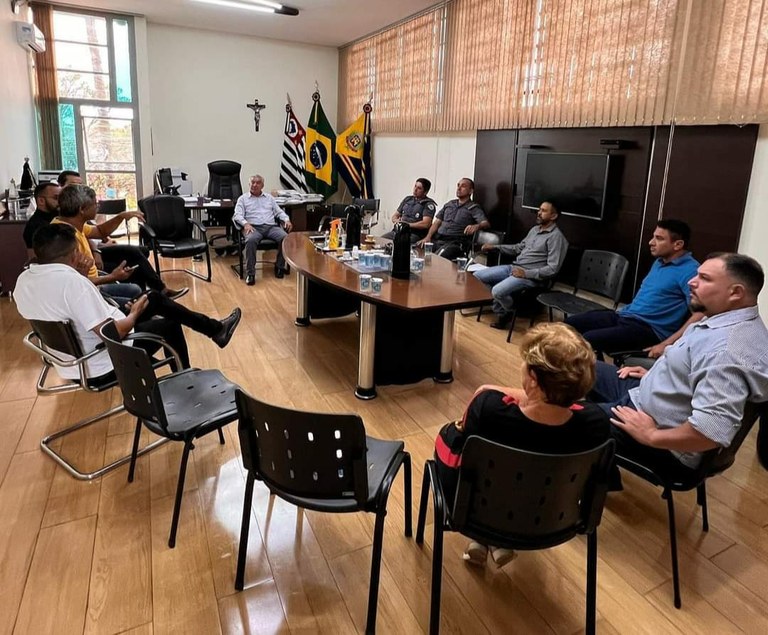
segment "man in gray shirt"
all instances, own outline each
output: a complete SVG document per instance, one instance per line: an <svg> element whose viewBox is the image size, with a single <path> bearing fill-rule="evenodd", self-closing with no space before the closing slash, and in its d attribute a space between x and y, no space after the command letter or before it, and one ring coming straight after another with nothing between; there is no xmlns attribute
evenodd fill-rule
<svg viewBox="0 0 768 635"><path fill-rule="evenodd" d="M488 267L476 272L475 277L490 288L494 299L493 310L497 315L497 320L490 325L494 328L504 329L512 316L515 295L524 289L543 285L559 271L567 254L568 242L556 224L559 213L556 207L550 202L545 201L541 204L537 214L537 223L520 243L509 245L483 245L482 251L486 253L499 249L502 254L515 257L514 263Z"/></svg>
<svg viewBox="0 0 768 635"><path fill-rule="evenodd" d="M448 202L435 215L426 236L416 244L420 246L430 242L434 242L434 252L447 259L452 260L466 253L472 242L473 236L478 230L487 229L490 225L481 207L472 200L474 189L474 180L464 177L457 182L456 198Z"/></svg>
<svg viewBox="0 0 768 635"><path fill-rule="evenodd" d="M625 367L617 371L614 366L598 362L596 384L590 397L612 415L618 454L636 460L669 478L683 478L699 465L703 452L730 444L740 427L746 402L768 401L768 332L758 313L757 298L764 282L763 270L755 260L745 255L725 253L714 255L701 264L689 284L691 291L690 309L704 313L704 319L689 326L683 336L667 349L649 371L639 367Z"/></svg>
<svg viewBox="0 0 768 635"><path fill-rule="evenodd" d="M255 268L257 247L260 241L265 238L275 241L278 245L278 253L275 266L275 275L279 278L283 278L286 268L282 252L282 242L292 227L289 217L278 205L270 194L263 192L264 180L261 175L255 175L250 178L250 191L238 198L233 216L233 220L241 230L245 238L246 270L246 285L255 285Z"/></svg>

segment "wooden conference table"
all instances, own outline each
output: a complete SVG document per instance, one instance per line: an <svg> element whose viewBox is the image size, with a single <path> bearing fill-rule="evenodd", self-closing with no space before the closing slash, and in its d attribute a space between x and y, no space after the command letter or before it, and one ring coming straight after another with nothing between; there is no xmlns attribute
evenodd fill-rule
<svg viewBox="0 0 768 635"><path fill-rule="evenodd" d="M421 275L411 274L410 280L394 279L389 274L371 273L385 280L379 296L359 291L359 271L334 257L316 250L307 233L291 232L283 242L283 255L297 273L297 326L309 326L311 319L339 317L360 311L358 374L355 396L364 400L376 397L376 385L413 383L429 377L438 382L452 382L453 339L455 310L489 303L492 297L488 289L470 274L459 272L455 263L433 255Z"/></svg>

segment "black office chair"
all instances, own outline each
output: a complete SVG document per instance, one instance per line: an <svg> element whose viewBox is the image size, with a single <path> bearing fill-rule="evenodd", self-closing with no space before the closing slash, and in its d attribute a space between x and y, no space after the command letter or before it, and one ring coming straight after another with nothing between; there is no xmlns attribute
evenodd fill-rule
<svg viewBox="0 0 768 635"><path fill-rule="evenodd" d="M200 279L210 282L212 278L211 261L208 246L206 228L193 219L188 218L183 198L170 195L161 194L144 198L139 201L139 208L144 213L145 221L140 224L140 235L153 252L155 268L160 276L162 272L183 271ZM160 269L159 256L170 258L188 258L199 254L205 254L208 275L205 276L191 269ZM203 239L193 238L193 227L198 229Z"/></svg>
<svg viewBox="0 0 768 635"><path fill-rule="evenodd" d="M99 200L97 204L99 214L108 215L116 215L126 211L127 207L126 199L107 199ZM125 233L129 245L131 241L128 221L124 221Z"/></svg>
<svg viewBox="0 0 768 635"><path fill-rule="evenodd" d="M38 394L45 395L81 390L91 393L106 392L118 384L116 379L97 384L87 378L86 363L96 356L105 353L104 345L100 345L88 354L84 354L74 329L69 322L30 320L32 331L24 338L23 343L42 357L43 364L36 387ZM44 437L40 442L41 450L76 479L90 481L132 460L130 455L118 459L90 472L82 471L66 458L53 446L53 442L76 431L106 419L123 411L124 407L119 405L99 414L83 419ZM178 354L160 337L147 333L130 334L126 339L135 340L151 340L169 353L163 358L152 363L155 369L174 360L180 365ZM63 384L46 386L48 375L54 364L63 367L78 368L80 378ZM160 439L137 451L137 455L142 455L165 443L167 439ZM71 358L66 359L62 354Z"/></svg>
<svg viewBox="0 0 768 635"><path fill-rule="evenodd" d="M553 321L553 309L557 309L566 316L593 310L603 310L607 308L603 305L577 296L579 291L584 291L605 297L613 301L614 311L618 305L629 265L628 260L622 255L612 252L596 250L585 250L582 256L576 285L571 293L556 291L541 294L538 298L539 302L548 307L549 321Z"/></svg>
<svg viewBox="0 0 768 635"><path fill-rule="evenodd" d="M385 441L366 436L362 419L358 415L302 412L266 404L238 390L236 394L239 417L239 432L243 463L248 472L245 493L235 589L243 590L253 490L256 479L262 481L272 493L301 508L329 513L370 512L376 515L373 543L366 634L375 632L384 527L389 491L400 468L404 464L405 506L405 536L411 536L411 461L402 441Z"/></svg>
<svg viewBox="0 0 768 635"><path fill-rule="evenodd" d="M518 550L537 550L557 546L580 534L587 538L586 633L595 633L597 572L597 527L600 522L607 492L609 472L613 457L614 443L611 439L594 450L575 454L557 455L534 453L505 446L477 436L467 438L462 454L455 501L445 500L434 459L425 463L420 502L416 538L417 545L423 543L429 491L433 491L434 527L430 627L430 634L439 633L443 546L444 531L455 531L483 544Z"/></svg>
<svg viewBox="0 0 768 635"><path fill-rule="evenodd" d="M182 185L174 185L173 180L172 172L171 168L161 168L157 170L155 177L155 183L156 193L161 194L170 194L175 196L179 196L179 189Z"/></svg>
<svg viewBox="0 0 768 635"><path fill-rule="evenodd" d="M747 402L740 428L729 446L706 451L699 466L688 479L672 479L656 472L651 467L617 453L616 458L617 465L656 486L662 487L662 496L667 502L672 571L673 577L673 601L676 608L681 608L681 600L677 551L677 542L673 493L696 490L696 501L702 511L702 528L705 533L709 530L706 488L706 479L723 472L733 465L738 450L751 430L755 422L760 418L760 433L758 437L758 454L763 462L767 458L765 452L768 448L764 437L761 444L761 436L768 433L768 402L758 403Z"/></svg>
<svg viewBox="0 0 768 635"><path fill-rule="evenodd" d="M228 160L219 160L208 163L209 178L207 190L207 196L212 199L225 199L235 201L243 194L241 179L241 164L237 162ZM212 208L207 210L211 226L225 227L225 234L211 237L208 243L216 248L217 253L222 253L238 242L236 237L232 236L232 209L226 210Z"/></svg>
<svg viewBox="0 0 768 635"><path fill-rule="evenodd" d="M240 177L241 171L241 164L234 161L224 160L219 160L208 163L209 178L207 192L208 197L215 199L227 199L235 201L243 194L242 186Z"/></svg>
<svg viewBox="0 0 768 635"><path fill-rule="evenodd" d="M324 232L329 230L331 222L336 219L342 219L342 225L346 221L348 205L343 203L333 203L324 206L324 213L319 222L318 232Z"/></svg>
<svg viewBox="0 0 768 635"><path fill-rule="evenodd" d="M109 322L102 327L101 332L111 359L123 397L124 408L137 418L128 481L133 481L142 424L152 432L167 439L184 442L168 546L174 548L188 459L196 439L217 430L220 443L224 444L222 427L236 419L235 390L239 387L230 381L217 369L205 370L190 368L157 378L146 351L120 342L114 322Z"/></svg>
<svg viewBox="0 0 768 635"><path fill-rule="evenodd" d="M353 198L352 204L360 207L363 220L361 229L366 234L370 233L371 228L377 225L379 220L380 203L380 199L373 199Z"/></svg>
<svg viewBox="0 0 768 635"><path fill-rule="evenodd" d="M245 237L242 232L242 226L233 219L232 223L236 240L238 255L238 263L230 265L231 269L237 274L240 279L244 279L245 265L245 259L244 255L245 247ZM278 243L268 238L264 238L257 244L257 251L276 251L278 248ZM256 260L256 266L262 266L266 264L276 265L276 259L272 260L265 258ZM286 273L290 270L286 262Z"/></svg>

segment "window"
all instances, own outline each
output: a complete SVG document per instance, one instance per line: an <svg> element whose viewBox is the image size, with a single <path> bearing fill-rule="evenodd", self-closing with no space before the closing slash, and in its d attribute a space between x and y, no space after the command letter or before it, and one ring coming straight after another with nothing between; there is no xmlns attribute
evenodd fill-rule
<svg viewBox="0 0 768 635"><path fill-rule="evenodd" d="M53 32L56 80L59 96L59 125L63 168L80 171L85 182L96 191L98 198L126 198L128 209L136 209L138 196L137 180L139 148L135 84L132 44L133 21L130 17L98 15L71 10L53 9Z"/></svg>

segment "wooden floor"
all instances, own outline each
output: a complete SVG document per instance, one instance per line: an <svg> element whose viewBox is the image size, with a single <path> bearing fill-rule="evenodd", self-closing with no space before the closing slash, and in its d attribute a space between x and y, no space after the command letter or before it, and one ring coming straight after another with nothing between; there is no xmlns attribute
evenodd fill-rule
<svg viewBox="0 0 768 635"><path fill-rule="evenodd" d="M198 442L189 467L176 549L166 546L181 447L172 443L139 460L136 481L128 485L124 467L92 484L74 481L39 451L40 437L119 400L118 394L37 396L34 388L40 362L20 344L27 327L10 299L0 298L0 433L0 633L354 633L364 629L373 522L367 515L327 516L310 512L301 518L294 507L277 500L269 515L266 490L256 486L245 591L236 594L233 585L244 481L235 423L227 428L223 447L213 434ZM172 286L191 284L193 289L183 302L215 317L225 316L235 304L243 308L243 320L227 350L196 334L188 334L193 365L218 368L256 397L301 409L361 413L370 435L404 439L414 463L414 500L418 500L423 462L431 455L435 433L443 422L460 416L475 387L483 382L518 384L517 346L504 343L505 334L467 317L457 317L455 383L382 387L378 399L363 403L352 396L356 369L356 319L322 321L305 330L294 327L295 275L277 281L268 269L257 275L256 287L247 287L230 273L228 260L216 259L212 285L177 273L167 277ZM623 493L611 494L599 533L598 631L602 633L768 633L768 474L757 465L753 437L745 443L734 467L709 485L711 530L703 534L693 495L678 496L683 610L673 609L665 506L657 490L629 475ZM450 534L445 551L442 626L445 633L575 633L584 629L585 542L579 539L548 551L524 553L503 570L468 568L460 559L465 539ZM403 484L397 479L386 524L378 622L380 633L419 633L427 631L431 550L403 537ZM66 439L64 451L88 468L128 451L133 422L123 414ZM418 355L418 333L413 336L413 355Z"/></svg>

